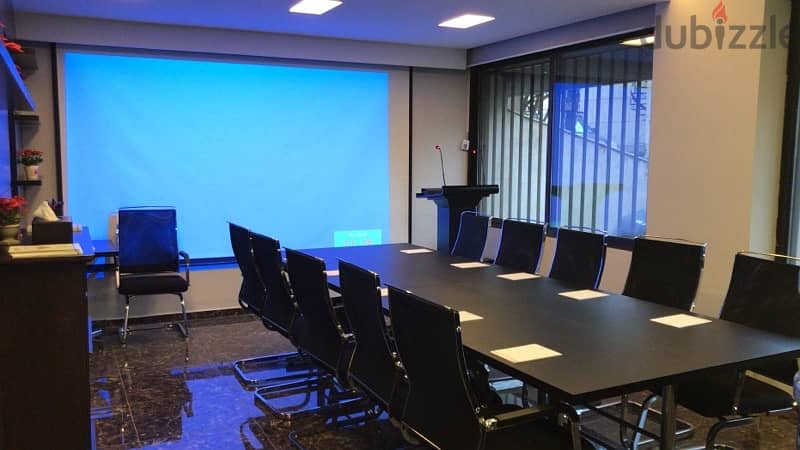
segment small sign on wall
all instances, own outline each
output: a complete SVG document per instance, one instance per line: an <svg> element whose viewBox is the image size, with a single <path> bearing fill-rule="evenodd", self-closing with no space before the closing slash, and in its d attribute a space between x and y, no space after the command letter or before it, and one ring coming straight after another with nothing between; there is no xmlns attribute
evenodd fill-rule
<svg viewBox="0 0 800 450"><path fill-rule="evenodd" d="M382 243L382 229L368 229L366 230L343 230L334 232L334 247L360 246L371 245L378 245Z"/></svg>

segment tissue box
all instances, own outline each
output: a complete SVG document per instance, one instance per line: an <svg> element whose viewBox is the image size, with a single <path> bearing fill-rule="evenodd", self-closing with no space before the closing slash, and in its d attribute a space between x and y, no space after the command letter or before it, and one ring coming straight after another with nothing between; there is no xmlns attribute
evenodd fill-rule
<svg viewBox="0 0 800 450"><path fill-rule="evenodd" d="M46 244L69 243L73 243L73 229L72 222L62 220L51 222L43 221L35 219L32 224L32 233L31 240L33 244Z"/></svg>

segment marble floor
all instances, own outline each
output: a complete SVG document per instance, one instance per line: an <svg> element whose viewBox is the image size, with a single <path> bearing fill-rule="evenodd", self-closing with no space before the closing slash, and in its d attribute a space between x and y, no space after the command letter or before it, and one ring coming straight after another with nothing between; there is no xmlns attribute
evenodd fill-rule
<svg viewBox="0 0 800 450"><path fill-rule="evenodd" d="M107 333L96 341L91 363L92 418L97 449L126 449L135 448L158 449L294 449L288 436L293 429L301 429L300 441L308 450L416 448L403 443L396 429L383 421L364 428L330 431L313 419L295 422L290 427L277 420L255 404L253 394L238 381L232 369L232 362L238 359L292 350L281 336L264 329L260 322L247 315L192 320L190 338L185 341L175 329L164 329L136 332L129 336L127 346L122 346L115 335ZM763 418L753 425L723 432L718 440L744 449L794 450L795 414ZM679 415L698 425L695 437L681 445L700 444L711 422L680 408ZM617 429L597 418L586 425L601 432L615 435Z"/></svg>

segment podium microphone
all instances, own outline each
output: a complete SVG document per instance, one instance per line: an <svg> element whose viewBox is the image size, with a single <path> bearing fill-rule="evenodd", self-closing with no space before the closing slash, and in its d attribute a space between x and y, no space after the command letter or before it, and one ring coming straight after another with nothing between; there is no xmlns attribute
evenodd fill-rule
<svg viewBox="0 0 800 450"><path fill-rule="evenodd" d="M443 156L443 152L441 146L436 144L435 148L440 154L440 159L442 176L443 186L446 186L445 173Z"/></svg>

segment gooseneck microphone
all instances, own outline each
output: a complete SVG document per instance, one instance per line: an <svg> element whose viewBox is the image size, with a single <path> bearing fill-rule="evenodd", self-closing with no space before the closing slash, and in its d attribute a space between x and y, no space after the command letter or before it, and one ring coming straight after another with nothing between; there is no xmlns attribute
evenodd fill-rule
<svg viewBox="0 0 800 450"><path fill-rule="evenodd" d="M443 186L446 186L445 172L443 156L443 151L440 145L436 145L435 148L440 154L440 159L442 176Z"/></svg>

